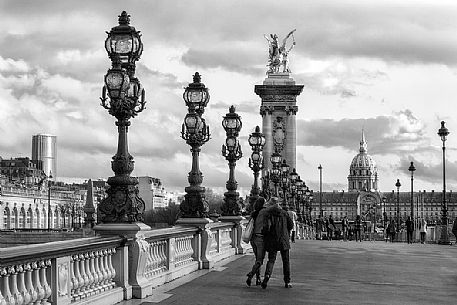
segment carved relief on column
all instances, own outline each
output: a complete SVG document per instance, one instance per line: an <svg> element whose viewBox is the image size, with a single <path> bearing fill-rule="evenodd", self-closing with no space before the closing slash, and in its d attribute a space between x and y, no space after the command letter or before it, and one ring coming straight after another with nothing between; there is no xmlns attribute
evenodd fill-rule
<svg viewBox="0 0 457 305"><path fill-rule="evenodd" d="M286 143L287 132L286 131L286 126L283 118L279 116L278 115L273 123L273 135L274 151L280 153L282 152Z"/></svg>

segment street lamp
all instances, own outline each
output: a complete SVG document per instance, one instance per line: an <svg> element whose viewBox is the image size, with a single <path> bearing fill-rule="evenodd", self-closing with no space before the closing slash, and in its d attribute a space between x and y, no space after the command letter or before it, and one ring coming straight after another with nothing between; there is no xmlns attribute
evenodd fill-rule
<svg viewBox="0 0 457 305"><path fill-rule="evenodd" d="M109 113L117 119L116 124L118 128L118 146L116 155L112 157L111 167L116 176L110 177L107 182L110 186L107 190L107 197L99 204L97 220L101 223L130 223L142 221L145 203L138 195L137 178L129 176L134 169L133 157L129 154L127 134L131 119L144 110L146 104L144 91L139 81L135 76L135 63L140 58L143 48L139 33L134 27L130 26L130 16L124 10L119 17L119 25L112 28L105 42L105 48L112 63L112 68L108 70L104 80L105 84L102 91L101 104Z"/></svg>
<svg viewBox="0 0 457 305"><path fill-rule="evenodd" d="M411 188L410 205L410 212L411 220L415 225L414 216L414 210L413 193L413 179L414 171L417 169L414 167L414 163L411 161L408 169L411 173Z"/></svg>
<svg viewBox="0 0 457 305"><path fill-rule="evenodd" d="M320 188L319 201L320 217L323 217L322 202L322 168L323 170L321 163L318 167L318 169L320 172Z"/></svg>
<svg viewBox="0 0 457 305"><path fill-rule="evenodd" d="M449 133L448 129L445 126L445 122L441 120L441 127L438 131L438 135L440 136L442 141L443 161L443 183L442 208L441 231L440 238L438 242L440 244L450 244L450 242L447 225L448 225L447 209L446 200L446 195L445 162L445 142Z"/></svg>
<svg viewBox="0 0 457 305"><path fill-rule="evenodd" d="M249 159L249 166L254 174L254 183L251 189L250 198L250 208L252 208L255 201L259 196L260 190L258 184L259 173L263 168L263 160L261 152L262 152L265 143L265 139L264 135L260 131L260 127L256 125L255 131L249 135L248 142L252 149L252 153Z"/></svg>
<svg viewBox="0 0 457 305"><path fill-rule="evenodd" d="M289 185L291 182L289 179L289 171L290 167L289 166L286 162L286 160L282 160L282 163L280 167L281 169L281 182L283 194L283 207L289 206L288 202L287 201L288 191Z"/></svg>
<svg viewBox="0 0 457 305"><path fill-rule="evenodd" d="M272 168L270 171L270 178L274 185L274 193L277 198L279 196L278 187L281 177L281 173L280 164L282 160L282 156L277 152L275 152L271 155L270 160L271 164L272 162Z"/></svg>
<svg viewBox="0 0 457 305"><path fill-rule="evenodd" d="M50 215L51 209L51 181L53 177L52 174L51 170L49 173L48 180L48 230L50 230L51 226L51 213Z"/></svg>
<svg viewBox="0 0 457 305"><path fill-rule="evenodd" d="M395 185L397 188L397 232L401 231L400 230L400 212L399 195L399 190L401 186L399 179L397 179L397 181Z"/></svg>
<svg viewBox="0 0 457 305"><path fill-rule="evenodd" d="M226 143L222 147L222 154L229 163L229 179L226 184L227 192L224 193L224 201L221 208L222 214L224 216L237 216L241 215L241 206L238 201L239 195L237 191L237 183L235 177L235 171L236 161L242 157L241 147L237 138L242 127L241 117L235 112L235 108L233 105L229 108L229 112L223 117L222 125L226 133Z"/></svg>
<svg viewBox="0 0 457 305"><path fill-rule="evenodd" d="M201 81L200 73L196 72L193 77L193 82L186 87L183 96L185 102L188 109L188 113L185 118L182 127L181 136L191 148L192 156L192 167L188 177L189 186L185 188L186 193L184 201L181 203L180 208L183 218L199 218L206 217L209 211L209 207L205 197L205 188L200 186L204 179L199 168L199 157L200 147L207 142L210 138L209 126L206 124L205 119L201 117L209 100L209 95L208 90Z"/></svg>

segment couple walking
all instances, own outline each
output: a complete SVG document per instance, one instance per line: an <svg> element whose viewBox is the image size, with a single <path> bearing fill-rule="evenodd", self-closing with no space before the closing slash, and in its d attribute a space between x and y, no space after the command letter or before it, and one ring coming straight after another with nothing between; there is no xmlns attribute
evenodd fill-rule
<svg viewBox="0 0 457 305"><path fill-rule="evenodd" d="M291 288L290 279L290 263L289 258L290 240L290 233L293 227L293 222L288 213L279 206L278 197L272 197L265 205L265 199L261 197L255 202L254 211L251 216L254 220L254 229L251 239L251 243L256 259L251 271L247 274L247 278L246 282L249 287L253 278L256 274L256 285L260 285L264 290L271 276L278 251L280 251L283 264L283 272L285 288ZM266 254L268 251L268 260L263 281L260 278L260 269Z"/></svg>

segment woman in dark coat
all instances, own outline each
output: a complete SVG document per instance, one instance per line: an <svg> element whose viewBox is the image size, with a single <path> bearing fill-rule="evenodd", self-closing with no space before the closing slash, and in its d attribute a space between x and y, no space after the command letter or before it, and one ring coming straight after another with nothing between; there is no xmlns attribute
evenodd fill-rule
<svg viewBox="0 0 457 305"><path fill-rule="evenodd" d="M256 260L253 266L251 271L247 275L246 285L251 286L251 282L255 273L256 276L256 285L261 285L260 269L265 257L265 249L264 244L263 229L266 221L265 204L265 200L263 197L259 197L256 201L254 205L254 210L251 214L251 217L254 221L254 227L250 243L254 252Z"/></svg>

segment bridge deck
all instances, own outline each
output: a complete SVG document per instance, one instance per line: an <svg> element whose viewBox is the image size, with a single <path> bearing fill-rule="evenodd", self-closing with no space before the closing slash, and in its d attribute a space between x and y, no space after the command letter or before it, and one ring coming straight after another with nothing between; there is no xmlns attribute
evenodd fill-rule
<svg viewBox="0 0 457 305"><path fill-rule="evenodd" d="M279 254L275 266L274 273L266 290L255 286L247 287L245 283L246 275L253 262L253 254L249 253L226 262L210 271L200 271L158 288L154 290L155 295L141 302L134 300L123 303L128 304L209 304L213 305L236 304L448 304L457 304L457 246L449 246L396 243L372 242L354 242L298 240L291 251L292 289L284 289L282 278L282 266Z"/></svg>

